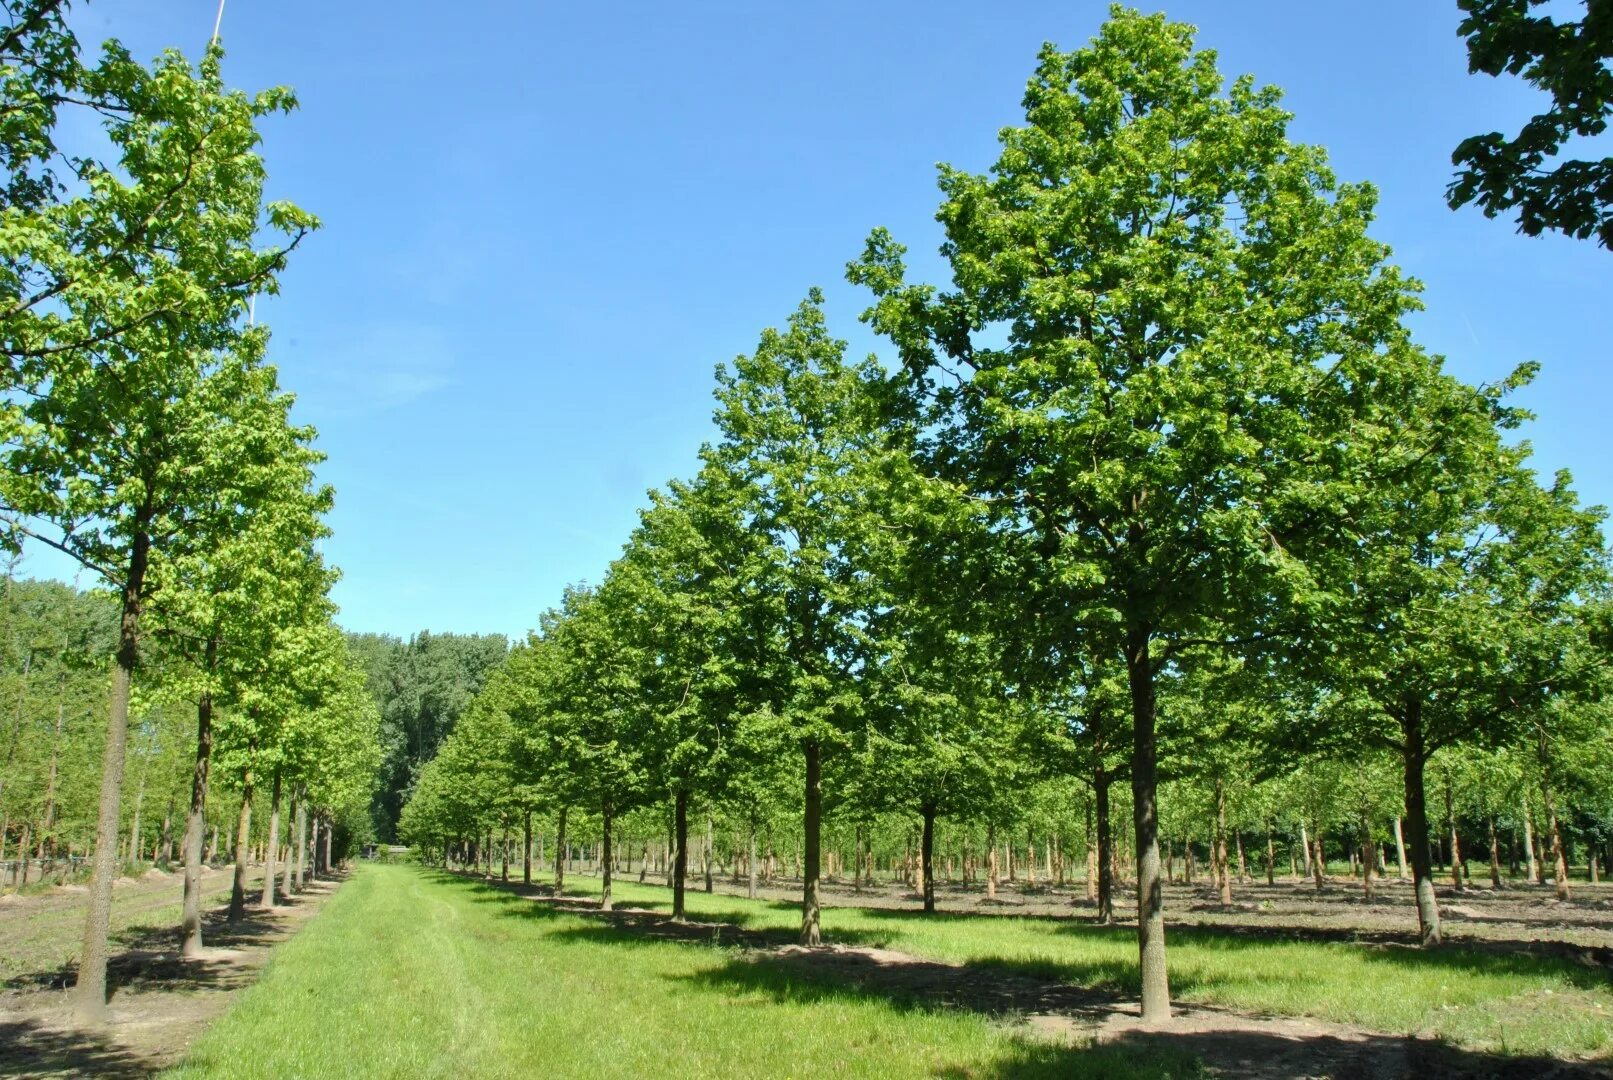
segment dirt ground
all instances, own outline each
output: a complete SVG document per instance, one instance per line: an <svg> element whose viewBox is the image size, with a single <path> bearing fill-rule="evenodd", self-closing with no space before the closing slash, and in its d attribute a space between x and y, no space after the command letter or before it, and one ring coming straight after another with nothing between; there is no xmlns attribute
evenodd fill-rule
<svg viewBox="0 0 1613 1080"><path fill-rule="evenodd" d="M337 888L339 881L320 881L271 911L249 907L247 919L232 926L224 920L232 870L210 871L203 879L209 908L204 918L205 956L188 962L178 958L178 924L183 876L155 871L139 879L122 879L114 894L113 921L114 958L109 966L110 1023L100 1031L84 1031L73 1024L68 990L75 976L74 962L84 917L87 890L80 886L61 886L38 893L0 897L0 1075L22 1077L102 1076L143 1077L175 1063L199 1034L230 1006L237 992L254 982L272 947L296 932Z"/></svg>

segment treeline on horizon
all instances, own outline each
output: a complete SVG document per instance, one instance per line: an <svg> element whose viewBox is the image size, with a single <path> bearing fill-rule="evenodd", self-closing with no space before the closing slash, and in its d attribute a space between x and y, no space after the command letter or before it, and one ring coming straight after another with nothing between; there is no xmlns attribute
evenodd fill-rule
<svg viewBox="0 0 1613 1080"><path fill-rule="evenodd" d="M716 439L701 449L699 472L654 491L622 553L596 587L573 587L489 679L415 783L400 829L429 859L489 866L513 835L530 852L534 819L556 853L556 889L580 828L602 871L604 908L624 842L670 859L675 917L683 916L691 827L754 870L756 833L799 844L803 944L819 943L822 873L917 844L913 879L933 910L936 848L991 883L1008 857L1046 874L1048 854L1083 850L1104 915L1121 880L1135 887L1144 1020L1169 1016L1162 879L1179 854L1205 852L1224 901L1252 843L1272 875L1279 848L1317 875L1343 844L1370 891L1387 849L1405 862L1424 945L1442 941L1435 851L1461 874L1465 850L1500 866L1502 841L1569 896L1571 858L1594 876L1608 841L1610 603L1602 509L1581 507L1568 475L1536 476L1512 394L1534 376L1533 364L1484 387L1456 380L1406 329L1421 290L1371 235L1374 189L1336 180L1321 148L1290 141L1278 90L1223 77L1184 25L1118 9L1086 48L1045 48L990 172L939 169L949 283L911 281L902 244L878 228L846 273L869 297L861 319L887 342L889 364L848 359L814 290L783 326L716 373ZM1131 818L1121 845L1110 820L1116 810Z"/></svg>

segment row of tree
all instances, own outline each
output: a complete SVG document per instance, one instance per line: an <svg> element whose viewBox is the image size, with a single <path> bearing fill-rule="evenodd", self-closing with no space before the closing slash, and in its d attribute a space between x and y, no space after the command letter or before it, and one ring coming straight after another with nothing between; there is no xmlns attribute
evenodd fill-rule
<svg viewBox="0 0 1613 1080"><path fill-rule="evenodd" d="M266 899L271 899L285 808L328 824L367 804L377 756L375 707L332 619L331 572L318 554L332 493L317 481L313 430L290 420L292 401L265 357L269 334L253 320L253 298L274 291L288 256L318 221L289 202L265 202L258 122L296 105L284 88L249 95L226 87L216 40L197 65L171 50L147 66L110 41L93 60L84 56L57 0L7 0L0 29L0 507L6 545L53 548L98 577L109 596L111 632L84 660L111 684L99 741L99 797L95 808L90 899L77 988L77 1011L89 1021L104 1017L108 922L113 882L121 867L124 775L133 714L138 742L186 708L194 724L183 842L185 952L201 948L200 882L206 809L215 774L242 794L235 836L239 911L254 794L269 792ZM20 694L15 744L28 734L31 690ZM77 639L63 637L54 666L67 667ZM35 825L56 840L57 820Z"/></svg>
<svg viewBox="0 0 1613 1080"><path fill-rule="evenodd" d="M1050 774L1090 787L1100 888L1117 876L1109 832L1110 785L1129 785L1144 1018L1167 1017L1160 781L1195 776L1212 797L1214 860L1226 879L1229 807L1263 783L1315 782L1311 830L1354 817L1364 848L1387 826L1381 806L1362 823L1346 782L1393 762L1400 825L1425 944L1440 942L1426 770L1439 752L1506 749L1529 769L1533 816L1565 881L1562 802L1572 749L1588 738L1605 749L1609 606L1600 509L1581 509L1565 474L1540 484L1510 432L1527 418L1505 400L1533 368L1480 388L1456 380L1405 329L1420 290L1371 235L1373 188L1336 181L1320 149L1290 141L1278 91L1243 77L1226 84L1187 26L1117 10L1086 49L1044 49L1025 93L1025 123L1002 130L1000 158L986 175L941 167L948 288L909 281L902 245L877 229L847 275L873 296L863 319L893 346L893 363L849 362L814 292L787 323L717 374L716 440L702 450L699 474L654 493L623 553L596 588L575 588L491 678L422 776L402 819L406 836L437 853L460 851L547 808L597 813L607 907L617 822L638 807L669 804L675 914L682 916L691 807L726 807L729 820L756 826L783 784L801 823L802 942L818 943L825 804L868 815L904 807L918 816L926 908L932 907L936 821L1000 823ZM1292 777L1295 762L1319 754L1331 765Z"/></svg>

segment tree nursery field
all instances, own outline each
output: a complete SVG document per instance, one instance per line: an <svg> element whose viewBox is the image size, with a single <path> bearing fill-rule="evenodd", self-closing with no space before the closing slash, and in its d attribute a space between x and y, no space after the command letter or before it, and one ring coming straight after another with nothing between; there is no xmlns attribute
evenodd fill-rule
<svg viewBox="0 0 1613 1080"><path fill-rule="evenodd" d="M1613 161L1564 158L1613 114L1613 8L1602 0L1459 0L1446 28L1468 70L1546 110L1483 135L1479 107L1301 109L1350 74L1309 75L1294 99L1230 68L1194 25L1116 5L1023 57L1023 98L974 140L885 114L857 153L959 139L960 164L938 166L939 203L899 185L840 209L831 227L776 206L777 233L738 203L767 184L741 185L700 225L705 188L832 142L807 115L637 128L612 87L585 123L565 98L508 88L564 69L618 29L581 8L509 33L446 19L441 79L397 60L420 15L375 8L377 69L332 61L248 0L246 58L225 57L222 1L199 56L87 41L102 21L145 42L189 6L0 0L0 1002L0 1074L46 1076L1613 1077L1613 565L1595 492L1612 482L1605 426L1563 421L1609 383L1581 361L1565 395L1551 353L1596 351L1607 277L1571 269L1613 245ZM1475 231L1470 262L1505 274L1516 250L1546 251L1562 307L1456 303L1447 242L1400 249L1448 275L1425 286L1390 250L1415 214L1305 140L1367 112L1440 160L1437 216L1451 236L1503 217L1522 237ZM397 111L367 188L332 143L372 146L372 123L301 139L294 93L234 86L266 60L313 65L320 110L441 89L429 116ZM336 244L320 288L283 295L324 224L270 180L269 158L329 183L339 232L385 203L393 219L373 252ZM799 55L770 41L764 76L709 87L729 63L692 63L631 101L656 115L706 85L711 109L760 110L799 83ZM832 238L836 253L704 261L731 235ZM520 211L482 190L503 168L437 141L507 134ZM1498 367L1485 376L1436 350L1446 318ZM892 63L972 33L941 3L949 34L900 31ZM466 616L471 596L525 606L521 634ZM513 304L486 265L518 248L531 281ZM713 388L656 357L693 341ZM696 153L738 130L744 168ZM685 230L664 243L642 232L647 207ZM521 431L570 439L560 450L510 449ZM879 174L848 157L822 169L822 181ZM803 276L784 293L751 287L782 265ZM455 631L397 634L401 609ZM586 258L545 246L599 227ZM499 65L482 55L531 38L536 52ZM744 21L699 11L688 25L727 33ZM653 458L659 486L617 499ZM484 368L488 324L513 353ZM722 294L704 306L688 291L717 273ZM549 334L587 314L583 346ZM630 88L649 60L610 60ZM834 110L886 108L846 90ZM954 98L927 120L976 115ZM592 151L552 151L599 128ZM933 254L908 249L927 219Z"/></svg>

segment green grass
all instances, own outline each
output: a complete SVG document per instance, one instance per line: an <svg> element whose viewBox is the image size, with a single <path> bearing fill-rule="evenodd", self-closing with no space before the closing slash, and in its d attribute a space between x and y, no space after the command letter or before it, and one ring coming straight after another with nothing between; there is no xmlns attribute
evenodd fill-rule
<svg viewBox="0 0 1613 1080"><path fill-rule="evenodd" d="M362 867L309 926L275 952L262 979L197 1043L173 1077L336 1077L526 1076L833 1077L1132 1077L1197 1076L1200 1066L1188 1055L1126 1047L1071 1047L1036 1041L973 1012L928 1009L851 988L813 985L710 945L651 940L485 886L414 867L373 865ZM699 896L694 901L702 911L726 910L763 922L788 922L788 913L761 904ZM634 888L633 899L666 898L665 891ZM850 914L833 912L831 927Z"/></svg>
<svg viewBox="0 0 1613 1080"><path fill-rule="evenodd" d="M1442 1038L1475 1050L1522 1054L1601 1056L1613 1051L1613 991L1606 973L1557 958L1493 952L1455 946L1429 951L1410 947L1256 939L1224 929L1168 929L1170 977L1175 998L1262 1014L1312 1017L1388 1033ZM1135 930L1128 926L1102 927L1070 919L992 915L934 915L881 909L829 908L822 913L825 940L889 948L950 963L1010 968L1129 996L1138 995ZM690 892L687 899L691 917L777 931L786 941L800 923L796 905ZM617 903L669 910L669 893L663 888L617 883ZM598 879L574 879L578 895L598 890Z"/></svg>

